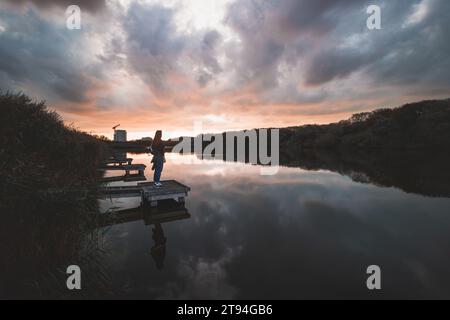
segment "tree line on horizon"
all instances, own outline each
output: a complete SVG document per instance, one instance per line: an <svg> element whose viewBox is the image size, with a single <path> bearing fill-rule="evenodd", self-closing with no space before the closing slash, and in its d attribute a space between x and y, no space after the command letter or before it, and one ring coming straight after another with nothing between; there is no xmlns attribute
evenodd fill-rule
<svg viewBox="0 0 450 320"><path fill-rule="evenodd" d="M450 99L444 100L431 100L412 103L393 109L378 109L374 111L355 114L347 120L325 125L307 125L295 127L284 128L280 130L280 148L292 148L343 149L427 149L431 148L450 149Z"/></svg>
<svg viewBox="0 0 450 320"><path fill-rule="evenodd" d="M270 128L268 130L279 129L280 153L311 149L332 150L351 149L357 150L364 149L394 149L398 150L407 149L419 150L424 149L434 149L450 151L450 99L442 100L429 100L408 104L392 109L385 108L372 111L354 114L349 119L334 123L323 125L306 125L281 128ZM195 137L180 137L180 139L190 139L193 147L196 139L202 140L203 149L214 141L214 136L221 135L224 143L224 150L226 145L226 137L228 133L247 132L248 130L225 132L218 134L213 134L211 141L203 139L207 134L201 134ZM249 138L246 137L246 149L248 149ZM259 129L255 129L259 140Z"/></svg>

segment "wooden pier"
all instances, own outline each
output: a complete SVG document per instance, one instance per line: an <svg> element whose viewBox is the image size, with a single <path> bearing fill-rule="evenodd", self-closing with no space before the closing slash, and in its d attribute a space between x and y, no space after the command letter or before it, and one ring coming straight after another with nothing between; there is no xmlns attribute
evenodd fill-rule
<svg viewBox="0 0 450 320"><path fill-rule="evenodd" d="M107 160L106 161L105 163L109 165L122 165L126 164L131 165L133 160L132 158L111 158Z"/></svg>
<svg viewBox="0 0 450 320"><path fill-rule="evenodd" d="M102 166L97 170L104 171L125 171L125 176L137 175L144 176L144 172L147 166L143 164L132 164L133 160L132 158L120 157L115 157L113 156L106 160L103 166ZM138 172L134 174L131 172Z"/></svg>
<svg viewBox="0 0 450 320"><path fill-rule="evenodd" d="M138 174L140 173L136 174L127 174L120 176L104 177L100 179L101 184L102 183L121 182L121 181L126 182L138 182L147 181L147 179L144 174Z"/></svg>
<svg viewBox="0 0 450 320"><path fill-rule="evenodd" d="M112 156L104 162L104 165L97 169L100 171L125 171L125 175L120 176L104 177L99 180L103 183L120 182L120 181L127 182L132 182L145 181L147 180L144 173L146 166L143 164L132 164L133 160L132 158L127 158L125 153L124 155L114 155Z"/></svg>
<svg viewBox="0 0 450 320"><path fill-rule="evenodd" d="M106 165L99 168L99 169L104 171L113 170L132 171L144 171L146 167L146 165L142 164L132 164L130 165Z"/></svg>
<svg viewBox="0 0 450 320"><path fill-rule="evenodd" d="M161 186L157 187L153 182L143 182L139 183L135 186L106 186L100 189L101 196L105 198L112 198L139 197L142 199L142 206L145 208L154 208L158 206L158 201L163 200L171 199L175 200L179 203L184 203L190 188L174 180L161 181ZM109 158L99 170L105 171L114 170L118 170L125 171L125 176L107 177L102 178L102 182L126 181L141 181L146 180L144 173L146 166L143 164L132 164L133 158L126 158L126 154L115 155Z"/></svg>
<svg viewBox="0 0 450 320"><path fill-rule="evenodd" d="M156 187L153 182L149 182L139 183L135 186L125 186L105 187L100 190L101 194L104 198L115 198L138 197L142 198L142 205L145 207L157 207L158 201L162 200L173 199L180 203L184 203L190 189L190 188L174 180L167 180L165 181L161 181L161 187Z"/></svg>

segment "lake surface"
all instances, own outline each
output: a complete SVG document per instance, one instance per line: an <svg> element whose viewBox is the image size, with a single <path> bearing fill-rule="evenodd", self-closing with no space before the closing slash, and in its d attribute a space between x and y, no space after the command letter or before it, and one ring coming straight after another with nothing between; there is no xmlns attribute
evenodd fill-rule
<svg viewBox="0 0 450 320"><path fill-rule="evenodd" d="M192 187L185 204L191 218L160 224L161 228L145 224L143 220L114 225L103 229L99 242L102 249L102 268L109 276L115 297L162 299L231 299L364 298L450 298L450 199L438 193L439 197L430 197L426 192L408 193L396 187L376 186L362 176L345 175L325 170L308 171L297 167L280 167L278 174L271 176L260 176L260 166L216 160L198 160L195 155L181 155L168 153L162 179L174 179ZM138 207L140 199L100 200L100 210L104 212ZM369 291L366 286L366 268L371 265L381 266L382 291ZM153 178L149 155L129 155L137 163L147 164L146 176L150 182ZM420 182L409 179L407 184L419 189ZM132 185L136 183L116 183L110 185Z"/></svg>

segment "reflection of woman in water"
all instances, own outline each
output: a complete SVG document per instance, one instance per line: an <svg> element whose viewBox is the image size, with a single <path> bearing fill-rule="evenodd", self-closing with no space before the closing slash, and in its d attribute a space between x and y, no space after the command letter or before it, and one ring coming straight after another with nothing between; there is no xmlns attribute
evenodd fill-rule
<svg viewBox="0 0 450 320"><path fill-rule="evenodd" d="M165 160L164 151L164 143L162 140L162 132L161 130L157 130L154 137L151 148L152 150L153 157L152 161L153 165L152 170L154 170L154 182L156 187L160 187L161 185L160 180Z"/></svg>
<svg viewBox="0 0 450 320"><path fill-rule="evenodd" d="M153 235L152 237L154 241L154 245L151 249L151 254L155 262L158 269L162 269L165 257L166 251L166 243L167 239L164 235L164 233L161 224L157 223L153 229Z"/></svg>

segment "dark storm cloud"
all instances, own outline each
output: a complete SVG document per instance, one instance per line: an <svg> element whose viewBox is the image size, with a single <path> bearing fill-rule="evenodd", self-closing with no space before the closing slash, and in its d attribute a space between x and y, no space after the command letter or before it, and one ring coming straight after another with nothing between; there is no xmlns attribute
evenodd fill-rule
<svg viewBox="0 0 450 320"><path fill-rule="evenodd" d="M377 81L388 81L394 84L400 85L407 84L415 84L423 86L437 88L442 87L448 89L450 86L450 43L448 35L448 30L450 30L450 1L436 0L427 0L428 8L428 14L422 21L412 26L402 29L397 26L398 32L386 39L386 47L390 49L385 54L382 59L378 59L369 67L369 72Z"/></svg>
<svg viewBox="0 0 450 320"><path fill-rule="evenodd" d="M163 105L173 104L175 108L198 104L205 108L217 99L236 110L244 105L246 111L259 113L264 106L282 109L264 111L274 115L290 113L299 117L306 114L337 114L357 105L364 109L375 107L381 92L394 100L407 97L443 96L450 91L450 44L447 34L450 29L450 0L398 0L394 1L372 0L241 0L230 3L223 19L215 17L209 27L200 30L193 26L196 18L188 4L168 6L161 0L160 4L132 1L129 6L122 6L116 1L110 1L104 13L84 19L82 31L69 32L55 14L44 14L49 7L63 8L73 1L9 0L1 3L0 22L0 87L4 89L20 89L52 101L57 100L78 103L81 107L88 102L103 106L117 105L127 99L132 91L139 103L147 103L147 98ZM379 4L382 8L382 30L370 31L366 29L367 9L368 4ZM96 14L104 6L106 1L80 1L72 2ZM4 3L20 5L34 3L28 10L14 10ZM83 50L73 50L75 43L83 43ZM140 77L137 84L128 81ZM188 30L181 29L185 23Z"/></svg>
<svg viewBox="0 0 450 320"><path fill-rule="evenodd" d="M300 33L311 32L315 34L323 34L329 32L334 29L339 22L342 16L344 16L356 6L364 7L366 1L356 0L318 0L314 1L304 0L289 0L287 1L281 1L275 9L275 19L278 23L279 28L284 32Z"/></svg>
<svg viewBox="0 0 450 320"><path fill-rule="evenodd" d="M105 0L6 0L6 2L15 5L19 6L31 3L37 6L37 7L45 9L45 8L56 7L66 8L71 5L77 5L82 9L80 10L97 11L105 6Z"/></svg>
<svg viewBox="0 0 450 320"><path fill-rule="evenodd" d="M307 36L320 37L329 34L339 23L342 16L357 4L364 9L364 2L358 0L334 1L329 0L315 1L304 1L292 0L280 1L276 0L258 1L245 0L236 2L230 8L226 20L229 25L236 31L243 42L239 56L232 57L238 61L236 68L239 72L241 82L252 81L256 84L256 89L262 91L277 85L277 78L279 74L278 68L281 63L295 64L300 56L298 51L307 51L312 48L302 47L309 39L300 39ZM289 59L288 54L292 50L296 51L294 59ZM303 44L299 41L303 40Z"/></svg>
<svg viewBox="0 0 450 320"><path fill-rule="evenodd" d="M336 78L342 78L363 67L370 62L372 57L377 57L374 54L364 55L356 50L337 50L329 49L331 50L318 53L312 60L307 70L306 79L306 83L310 85L319 85L330 81Z"/></svg>
<svg viewBox="0 0 450 320"><path fill-rule="evenodd" d="M284 76L280 71L280 66L288 66L291 70L301 65L298 71L303 76L290 80L312 85L319 86L337 79L344 79L356 72L363 72L366 79L371 79L375 83L389 84L397 86L407 86L425 91L438 86L447 90L450 83L450 54L448 37L445 32L450 29L450 2L445 0L351 1L334 1L330 0L308 1L291 0L279 1L259 1L243 0L230 6L226 21L238 34L242 42L240 51L232 51L231 55L238 78L237 85L252 83L255 92L265 92L280 86L279 81ZM367 10L368 4L379 4L382 9L382 30L370 31L366 28ZM407 24L408 19L418 10L418 5L424 6L426 13L425 18L415 23ZM291 100L294 92L281 89L290 95L283 98L277 94L279 101ZM359 38L359 42L351 42Z"/></svg>
<svg viewBox="0 0 450 320"><path fill-rule="evenodd" d="M200 62L203 66L201 73L197 77L197 81L201 87L206 86L214 77L216 75L222 72L222 68L219 63L217 59L217 45L222 39L221 35L216 31L209 31L204 35L202 40L200 44L200 48L194 54L198 56Z"/></svg>
<svg viewBox="0 0 450 320"><path fill-rule="evenodd" d="M450 64L450 54L448 37L446 33L450 26L449 19L450 5L448 1L431 0L423 2L427 7L428 13L424 20L410 26L406 23L414 8L411 2L400 1L394 4L390 2L382 12L383 30L369 32L364 50L359 47L348 48L328 47L312 59L309 65L306 80L309 84L319 85L334 79L345 77L352 73L363 69L367 69L367 74L376 81L387 82L397 85L406 85L419 84L433 86L439 84L446 85L450 84L448 73L443 70L449 70Z"/></svg>
<svg viewBox="0 0 450 320"><path fill-rule="evenodd" d="M189 71L188 77L195 78L200 86L205 86L214 76L222 71L217 59L217 52L216 48L222 37L217 31L209 30L188 35L179 33L174 22L176 10L157 5L151 5L133 2L130 7L124 19L124 30L127 34L125 49L130 64L135 72L139 73L147 84L149 84L155 94L166 93L177 89L175 84L168 81L167 77L174 74L182 75L185 70Z"/></svg>
<svg viewBox="0 0 450 320"><path fill-rule="evenodd" d="M68 33L66 29L59 29L45 21L41 20L30 11L24 19L20 19L13 14L0 13L0 19L6 26L8 32L0 32L0 86L4 89L16 90L20 89L35 92L40 96L46 99L74 102L84 102L86 98L86 92L91 84L88 74L93 75L80 68L82 65L77 53L79 53L72 45L78 40L79 34L72 32Z"/></svg>
<svg viewBox="0 0 450 320"><path fill-rule="evenodd" d="M130 7L124 21L124 29L127 35L127 52L130 64L144 79L148 83L155 89L159 91L166 90L165 85L165 78L167 74L175 69L175 64L182 52L186 44L186 40L182 37L177 35L175 26L173 22L174 10L157 6L142 5L134 2Z"/></svg>
<svg viewBox="0 0 450 320"><path fill-rule="evenodd" d="M235 61L233 66L237 73L236 86L244 85L248 82L253 82L253 86L260 90L276 85L277 72L276 68L280 57L284 49L284 44L271 34L267 21L268 8L274 8L274 4L269 2L245 1L236 2L230 6L226 21L238 34L242 42L242 47L239 51L233 50L230 55L230 60Z"/></svg>

